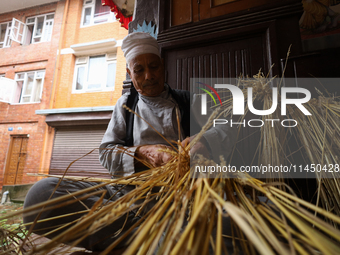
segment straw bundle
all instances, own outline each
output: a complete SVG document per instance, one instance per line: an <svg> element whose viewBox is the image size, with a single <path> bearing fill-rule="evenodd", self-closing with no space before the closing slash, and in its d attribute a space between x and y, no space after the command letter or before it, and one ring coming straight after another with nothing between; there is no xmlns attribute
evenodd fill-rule
<svg viewBox="0 0 340 255"><path fill-rule="evenodd" d="M31 248L26 254L47 254L60 242L70 243L75 246L85 237L112 223L121 216L133 210L141 216L134 225L101 254L107 254L119 244L130 233L134 233L124 254L239 254L340 254L340 232L337 227L340 223L339 210L339 183L336 175L330 180L316 173L319 185L317 206L299 198L280 178L272 179L270 175L265 182L251 177L245 173L237 172L227 178L198 178L190 173L190 164L189 145L185 149L178 142L178 151L171 151L173 159L164 166L114 180L104 180L90 178L100 186L111 184L136 185L136 188L116 201L102 205L98 203L92 208L88 208L86 216L81 218L62 233L43 245ZM289 115L300 123L294 130L294 136L300 141L304 151L302 152L311 163L335 164L340 147L338 141L334 138L339 136L340 108L336 99L322 97L307 104L308 110L314 114L312 118L304 116L294 109L289 109ZM279 128L261 128L261 142L258 147L260 162L273 165L284 163L287 159L286 153L292 153L286 147L286 132ZM260 73L252 82L242 85L255 87L256 99L263 102L263 107L267 109L271 106L271 98L265 78ZM84 194L88 196L96 192L96 187L93 187L26 209L26 213L54 208L56 202ZM215 114L230 114L231 100L228 99L221 110ZM18 251L19 247L3 247L3 254ZM201 165L210 165L210 161L202 157L194 158ZM209 127L208 123L192 143L198 141L201 135ZM143 213L143 209L150 203L155 203L152 208ZM76 181L89 179L76 177L63 177ZM220 166L227 165L225 159L221 158ZM23 239L22 245L28 241ZM280 118L275 115L270 118Z"/></svg>
<svg viewBox="0 0 340 255"><path fill-rule="evenodd" d="M325 97L319 91L320 95L318 99L312 99L305 107L314 114L311 116L306 116L297 111L290 109L290 115L294 118L298 120L301 125L297 126L297 133L298 141L301 143L310 162L323 168L325 167L329 169L333 166L332 172L316 171L315 172L319 187L317 195L318 195L318 199L317 203L321 203L323 208L333 212L337 215L340 215L340 182L339 159L340 147L339 138L340 124L339 120L340 114L340 110L339 101L334 97Z"/></svg>

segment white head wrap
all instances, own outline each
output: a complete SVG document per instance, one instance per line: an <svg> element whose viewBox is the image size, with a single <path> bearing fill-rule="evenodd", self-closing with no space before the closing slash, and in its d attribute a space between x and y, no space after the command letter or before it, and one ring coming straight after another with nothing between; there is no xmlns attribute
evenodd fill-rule
<svg viewBox="0 0 340 255"><path fill-rule="evenodd" d="M126 59L127 64L129 65L130 61L136 56L148 53L152 53L160 57L159 48L159 46L155 38L150 35L150 34L142 32L136 32L128 35L123 39L121 48L124 53L124 56Z"/></svg>

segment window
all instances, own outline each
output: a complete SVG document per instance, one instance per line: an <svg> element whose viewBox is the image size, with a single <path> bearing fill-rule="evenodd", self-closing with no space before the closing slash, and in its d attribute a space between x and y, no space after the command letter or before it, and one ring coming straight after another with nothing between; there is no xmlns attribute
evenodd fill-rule
<svg viewBox="0 0 340 255"><path fill-rule="evenodd" d="M26 30L24 42L23 44L28 44L42 42L50 41L52 33L54 20L54 14L52 13L48 14L32 17L27 18L26 23Z"/></svg>
<svg viewBox="0 0 340 255"><path fill-rule="evenodd" d="M10 32L10 39L19 43L21 43L23 42L25 27L25 23L22 22L14 18L12 20L12 24Z"/></svg>
<svg viewBox="0 0 340 255"><path fill-rule="evenodd" d="M12 22L6 22L4 23L0 23L0 48L9 47L10 47L11 43L10 36L11 26Z"/></svg>
<svg viewBox="0 0 340 255"><path fill-rule="evenodd" d="M81 26L86 26L93 25L106 22L115 21L115 17L114 13L110 11L110 7L108 6L103 6L101 2L101 0L84 0L83 7Z"/></svg>
<svg viewBox="0 0 340 255"><path fill-rule="evenodd" d="M115 52L110 54L93 56L81 57L77 57L76 62L74 80L74 92L89 92L94 91L113 90L115 84L116 62L116 56Z"/></svg>
<svg viewBox="0 0 340 255"><path fill-rule="evenodd" d="M5 78L5 74L0 74L0 101L8 103L12 103L12 102L14 95L15 90L17 86L15 81L11 79Z"/></svg>
<svg viewBox="0 0 340 255"><path fill-rule="evenodd" d="M26 23L24 23L14 18L13 18L11 22L1 23L0 26L0 48L9 47L11 46L11 41L15 41L21 44L27 45L33 43L46 42L51 40L52 33L54 20L54 13L49 13L51 14L46 14L27 18Z"/></svg>
<svg viewBox="0 0 340 255"><path fill-rule="evenodd" d="M14 103L30 103L39 102L41 98L42 91L45 73L44 69L39 71L34 71L21 73L17 73L15 77L15 79L17 86L16 92L14 96Z"/></svg>

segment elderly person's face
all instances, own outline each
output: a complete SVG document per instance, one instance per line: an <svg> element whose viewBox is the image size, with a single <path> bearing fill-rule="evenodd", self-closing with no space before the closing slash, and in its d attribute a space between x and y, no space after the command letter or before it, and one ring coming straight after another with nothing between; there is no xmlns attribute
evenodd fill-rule
<svg viewBox="0 0 340 255"><path fill-rule="evenodd" d="M141 94L145 96L152 96L150 97L158 96L164 89L164 67L163 63L160 58L156 55L151 53L147 53L145 54L139 55L132 59L129 64L129 68L127 70L137 91Z"/></svg>

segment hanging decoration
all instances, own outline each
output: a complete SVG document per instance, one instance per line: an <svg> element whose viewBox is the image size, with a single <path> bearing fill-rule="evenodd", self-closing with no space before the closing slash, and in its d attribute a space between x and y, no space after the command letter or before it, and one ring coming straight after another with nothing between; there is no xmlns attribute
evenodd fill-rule
<svg viewBox="0 0 340 255"><path fill-rule="evenodd" d="M127 6L127 1L121 6L124 7L120 9L118 3L117 4L112 0L102 0L102 5L107 6L109 6L111 10L112 13L113 11L115 15L117 20L122 24L120 25L126 29L128 29L128 25L131 20L132 22L132 13L128 11L125 9Z"/></svg>

